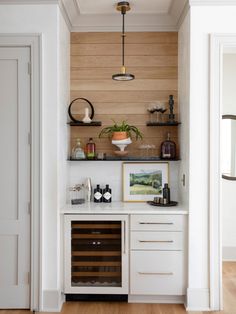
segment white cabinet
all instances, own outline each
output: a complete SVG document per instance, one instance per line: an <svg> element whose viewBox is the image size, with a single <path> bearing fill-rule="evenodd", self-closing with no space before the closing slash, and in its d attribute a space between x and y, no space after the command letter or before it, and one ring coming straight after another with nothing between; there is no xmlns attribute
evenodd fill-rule
<svg viewBox="0 0 236 314"><path fill-rule="evenodd" d="M64 293L69 294L128 294L129 279L128 274L129 241L128 224L128 215L82 215L77 214L73 215L65 215L64 220L65 242L65 262Z"/></svg>
<svg viewBox="0 0 236 314"><path fill-rule="evenodd" d="M184 215L158 215L131 215L130 222L131 229L130 260L130 294L135 295L172 295L178 296L186 294L185 263L185 238L186 220Z"/></svg>

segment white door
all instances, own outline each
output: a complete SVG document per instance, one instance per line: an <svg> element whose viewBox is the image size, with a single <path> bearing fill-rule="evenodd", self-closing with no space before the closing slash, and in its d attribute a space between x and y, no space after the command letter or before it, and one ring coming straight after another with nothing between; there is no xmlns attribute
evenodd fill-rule
<svg viewBox="0 0 236 314"><path fill-rule="evenodd" d="M0 308L29 308L30 288L29 290L30 255L30 216L29 212L30 192L30 148L29 143L30 121L30 78L28 67L30 60L30 49L26 47L0 47L0 157Z"/></svg>

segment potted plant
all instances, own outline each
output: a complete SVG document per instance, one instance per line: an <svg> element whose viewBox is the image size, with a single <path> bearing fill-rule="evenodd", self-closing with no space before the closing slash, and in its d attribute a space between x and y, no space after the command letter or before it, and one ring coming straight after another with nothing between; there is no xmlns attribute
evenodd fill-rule
<svg viewBox="0 0 236 314"><path fill-rule="evenodd" d="M143 137L143 136L139 129L136 126L130 125L125 121L121 121L123 122L120 124L119 124L113 120L114 124L110 126L106 127L102 129L99 135L99 138L108 136L109 137L113 139L111 140L121 140L126 139L130 137L130 138L134 135L136 140L144 138Z"/></svg>

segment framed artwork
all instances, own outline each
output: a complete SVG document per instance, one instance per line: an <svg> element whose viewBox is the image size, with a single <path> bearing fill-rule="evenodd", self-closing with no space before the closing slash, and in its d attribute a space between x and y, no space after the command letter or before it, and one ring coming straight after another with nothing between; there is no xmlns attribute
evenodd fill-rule
<svg viewBox="0 0 236 314"><path fill-rule="evenodd" d="M150 201L154 199L154 197L162 197L162 189L165 183L168 183L169 171L169 166L168 162L148 162L144 163L138 162L124 162L123 165L123 202L143 202Z"/></svg>

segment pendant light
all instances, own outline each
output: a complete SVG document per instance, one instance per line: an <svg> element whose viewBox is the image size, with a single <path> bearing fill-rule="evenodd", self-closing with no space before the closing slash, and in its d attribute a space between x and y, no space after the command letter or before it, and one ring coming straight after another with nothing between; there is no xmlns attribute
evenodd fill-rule
<svg viewBox="0 0 236 314"><path fill-rule="evenodd" d="M121 34L122 40L122 62L121 73L116 74L112 75L112 79L114 80L121 81L127 81L132 80L136 77L132 74L130 74L126 73L125 63L124 61L125 43L125 16L126 12L130 10L130 7L129 2L123 1L118 3L116 9L121 12L122 16L122 36Z"/></svg>

